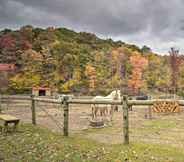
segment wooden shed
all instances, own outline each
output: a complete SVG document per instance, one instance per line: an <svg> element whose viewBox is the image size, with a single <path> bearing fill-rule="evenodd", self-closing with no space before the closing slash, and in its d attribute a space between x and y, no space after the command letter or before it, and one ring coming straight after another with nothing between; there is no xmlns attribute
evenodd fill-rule
<svg viewBox="0 0 184 162"><path fill-rule="evenodd" d="M32 87L32 94L36 96L51 96L52 94L52 89L50 87L46 87L36 86L37 87Z"/></svg>

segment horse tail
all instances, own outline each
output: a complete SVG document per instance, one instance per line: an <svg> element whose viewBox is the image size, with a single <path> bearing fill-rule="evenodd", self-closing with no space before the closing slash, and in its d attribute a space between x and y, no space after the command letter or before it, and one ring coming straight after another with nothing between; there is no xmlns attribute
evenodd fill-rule
<svg viewBox="0 0 184 162"><path fill-rule="evenodd" d="M92 119L94 119L95 115L95 105L93 104L91 104L92 115Z"/></svg>

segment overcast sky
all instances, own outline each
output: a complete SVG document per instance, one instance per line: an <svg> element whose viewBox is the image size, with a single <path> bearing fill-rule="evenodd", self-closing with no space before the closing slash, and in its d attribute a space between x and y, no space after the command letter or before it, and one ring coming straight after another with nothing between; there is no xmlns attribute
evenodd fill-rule
<svg viewBox="0 0 184 162"><path fill-rule="evenodd" d="M131 43L134 43L140 46L145 45L151 47L153 51L161 53L167 53L170 47L176 47L180 49L180 51L184 52L184 47L182 46L184 43L184 0L0 0L0 29L7 28L11 28L15 29L28 24L41 27L55 26L58 27L66 27L78 31L86 31L95 33L101 37L108 38L110 37L116 40L120 40Z"/></svg>

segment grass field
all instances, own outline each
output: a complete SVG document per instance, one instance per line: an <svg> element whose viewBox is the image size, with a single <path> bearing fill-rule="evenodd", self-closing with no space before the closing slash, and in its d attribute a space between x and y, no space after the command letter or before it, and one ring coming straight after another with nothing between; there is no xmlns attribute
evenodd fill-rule
<svg viewBox="0 0 184 162"><path fill-rule="evenodd" d="M18 132L6 135L4 134L0 134L0 161L11 162L97 162L95 161L104 162L184 162L184 150L181 149L179 150L173 147L169 147L166 145L161 145L142 143L134 143L127 146L122 145L124 144L102 144L87 138L82 135L77 135L69 137L64 137L58 133L54 133L49 130L37 126L35 127L29 124L24 124L19 126Z"/></svg>

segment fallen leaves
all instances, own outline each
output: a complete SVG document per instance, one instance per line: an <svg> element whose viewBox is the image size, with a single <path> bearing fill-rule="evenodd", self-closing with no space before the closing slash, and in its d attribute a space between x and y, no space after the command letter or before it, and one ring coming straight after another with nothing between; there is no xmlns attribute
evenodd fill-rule
<svg viewBox="0 0 184 162"><path fill-rule="evenodd" d="M73 137L65 138L64 137L46 130L34 127L26 127L21 127L21 133L18 132L14 134L10 134L6 136L0 135L0 158L4 158L6 162L7 161L28 161L32 162L32 161L55 162L149 162L175 162L171 157L163 156L157 156L160 154L155 154L152 148L143 149L142 146L126 146L126 147L122 145L118 146L114 145L105 145L94 142L90 140L77 137Z"/></svg>

